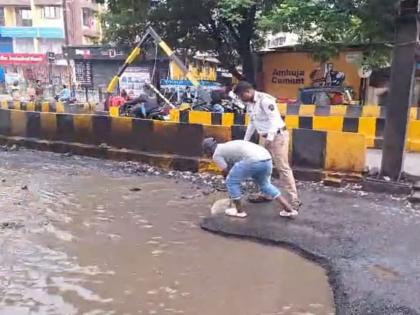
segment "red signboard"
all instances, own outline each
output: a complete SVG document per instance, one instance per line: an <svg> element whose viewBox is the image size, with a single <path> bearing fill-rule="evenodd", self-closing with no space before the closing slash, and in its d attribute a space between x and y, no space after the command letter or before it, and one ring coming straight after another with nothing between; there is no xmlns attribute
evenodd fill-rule
<svg viewBox="0 0 420 315"><path fill-rule="evenodd" d="M46 62L46 55L44 54L38 54L18 53L0 53L0 65L30 65L44 63Z"/></svg>

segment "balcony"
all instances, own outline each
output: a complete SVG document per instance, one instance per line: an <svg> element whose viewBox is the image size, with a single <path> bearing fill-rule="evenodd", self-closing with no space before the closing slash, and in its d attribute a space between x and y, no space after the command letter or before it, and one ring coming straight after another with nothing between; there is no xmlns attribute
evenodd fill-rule
<svg viewBox="0 0 420 315"><path fill-rule="evenodd" d="M34 0L35 5L38 6L62 6L62 0Z"/></svg>

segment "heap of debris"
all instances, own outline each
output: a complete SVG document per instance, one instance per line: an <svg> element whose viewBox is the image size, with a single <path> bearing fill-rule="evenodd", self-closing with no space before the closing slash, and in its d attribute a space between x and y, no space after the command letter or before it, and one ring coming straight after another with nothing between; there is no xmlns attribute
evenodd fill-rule
<svg viewBox="0 0 420 315"><path fill-rule="evenodd" d="M122 162L118 164L121 170L130 174L153 176L163 176L167 178L175 179L176 183L178 181L188 182L194 185L195 188L202 190L203 194L209 194L218 191L226 191L225 179L220 175L208 173L194 173L187 171L166 170L153 166L147 164L128 161L130 162ZM246 182L243 186L244 191L251 192L257 192L255 185L251 182Z"/></svg>

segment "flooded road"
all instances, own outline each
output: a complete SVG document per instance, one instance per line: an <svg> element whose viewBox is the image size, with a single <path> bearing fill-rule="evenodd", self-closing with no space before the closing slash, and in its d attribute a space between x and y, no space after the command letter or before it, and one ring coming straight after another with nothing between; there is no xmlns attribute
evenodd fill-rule
<svg viewBox="0 0 420 315"><path fill-rule="evenodd" d="M234 239L227 239L202 231L198 225L200 218L209 213L210 205L222 195L200 196L192 195L191 184L158 177L137 176L124 174L116 170L116 163L76 157L66 157L42 152L19 151L15 152L0 152L0 314L22 315L31 314L162 314L227 315L330 314L334 312L332 295L324 269L288 251L277 248Z"/></svg>

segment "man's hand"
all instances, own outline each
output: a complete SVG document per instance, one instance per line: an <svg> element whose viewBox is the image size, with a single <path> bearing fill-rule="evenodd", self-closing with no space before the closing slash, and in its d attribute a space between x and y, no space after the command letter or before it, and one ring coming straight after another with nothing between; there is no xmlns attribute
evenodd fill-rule
<svg viewBox="0 0 420 315"><path fill-rule="evenodd" d="M265 140L265 141L264 145L266 149L270 151L272 147L273 143L273 141L269 140Z"/></svg>

